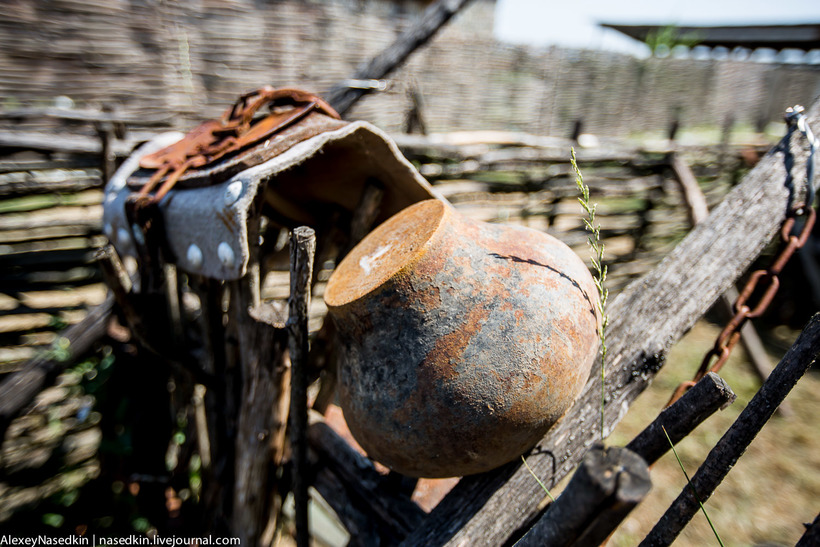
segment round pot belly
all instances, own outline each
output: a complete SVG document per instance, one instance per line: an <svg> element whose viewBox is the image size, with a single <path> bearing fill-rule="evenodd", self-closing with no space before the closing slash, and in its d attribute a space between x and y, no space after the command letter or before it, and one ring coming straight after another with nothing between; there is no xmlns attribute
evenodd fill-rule
<svg viewBox="0 0 820 547"><path fill-rule="evenodd" d="M479 222L466 218L442 202L430 199L404 210L374 230L342 261L327 285L325 300L339 331L339 397L352 434L372 458L401 473L421 477L458 476L486 471L512 460L533 446L573 403L587 379L598 347L597 291L587 268L567 246L546 234L534 230Z"/></svg>

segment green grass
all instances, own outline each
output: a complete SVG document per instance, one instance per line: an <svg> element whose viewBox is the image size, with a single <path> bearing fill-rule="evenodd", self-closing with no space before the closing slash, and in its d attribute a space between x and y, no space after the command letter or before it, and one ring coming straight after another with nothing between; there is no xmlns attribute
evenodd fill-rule
<svg viewBox="0 0 820 547"><path fill-rule="evenodd" d="M605 416L604 412L605 400L605 361L607 353L606 338L606 331L609 320L606 310L609 292L605 285L607 273L607 266L603 264L605 247L601 240L601 229L600 224L595 224L597 204L590 204L589 187L584 183L582 174L578 166L574 149L571 148L571 164L576 176L576 184L581 195L578 200L588 216L583 219L586 230L590 232L588 243L592 252L592 263L595 274L593 278L599 297L598 304L601 320L599 331L601 346L600 372L601 376L601 439L605 439Z"/></svg>
<svg viewBox="0 0 820 547"><path fill-rule="evenodd" d="M530 467L526 461L525 457L522 454L521 458L523 463L527 469L552 502L555 502L555 499L548 488L544 484L534 472Z"/></svg>
<svg viewBox="0 0 820 547"><path fill-rule="evenodd" d="M677 462L691 490L694 497L698 503L700 508L707 520L720 546L724 547L724 545L702 502L700 497L695 488L678 455L674 445L665 428L662 425L662 429L665 435Z"/></svg>

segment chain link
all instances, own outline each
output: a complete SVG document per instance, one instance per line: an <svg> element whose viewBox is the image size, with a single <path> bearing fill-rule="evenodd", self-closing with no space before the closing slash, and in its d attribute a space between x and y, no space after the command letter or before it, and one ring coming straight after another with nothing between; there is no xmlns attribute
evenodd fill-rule
<svg viewBox="0 0 820 547"><path fill-rule="evenodd" d="M692 380L679 384L667 405L671 405L704 376L709 372L718 372L727 361L733 348L740 339L742 327L748 319L760 317L771 303L780 286L779 275L794 253L806 243L815 223L816 213L813 207L814 191L813 183L814 167L814 156L818 143L804 117L802 107L796 106L787 110L786 117L790 133L796 127L809 140L810 148L807 169L807 180L806 203L791 210L784 221L780 231L782 243L780 251L768 268L755 271L751 276L737 298L733 306L734 315L718 336L713 348L707 352L697 372ZM798 218L803 218L802 227L798 227Z"/></svg>

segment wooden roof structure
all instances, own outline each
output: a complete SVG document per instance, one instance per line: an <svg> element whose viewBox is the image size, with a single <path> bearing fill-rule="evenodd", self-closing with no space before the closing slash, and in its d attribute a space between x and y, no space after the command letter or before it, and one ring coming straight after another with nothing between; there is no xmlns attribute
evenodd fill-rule
<svg viewBox="0 0 820 547"><path fill-rule="evenodd" d="M733 48L740 47L752 49L769 48L779 51L785 49L798 49L806 51L820 48L820 23L810 24L715 26L674 26L677 36L690 38L700 46ZM613 29L630 37L644 42L654 33L658 33L669 27L668 25L628 25L605 23L599 23L603 27Z"/></svg>

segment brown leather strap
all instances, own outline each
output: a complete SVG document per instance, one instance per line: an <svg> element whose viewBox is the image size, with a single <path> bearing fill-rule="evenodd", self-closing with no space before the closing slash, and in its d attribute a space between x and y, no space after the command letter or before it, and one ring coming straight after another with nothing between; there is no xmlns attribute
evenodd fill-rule
<svg viewBox="0 0 820 547"><path fill-rule="evenodd" d="M266 86L241 96L234 105L225 112L220 120L206 121L175 144L142 158L140 167L156 170L149 180L140 190L138 200L141 204L158 203L187 171L208 166L228 156L233 155L272 136L302 119L314 110L336 119L341 119L330 105L316 95L297 89ZM259 110L266 105L270 106L271 113L263 117L255 117Z"/></svg>

